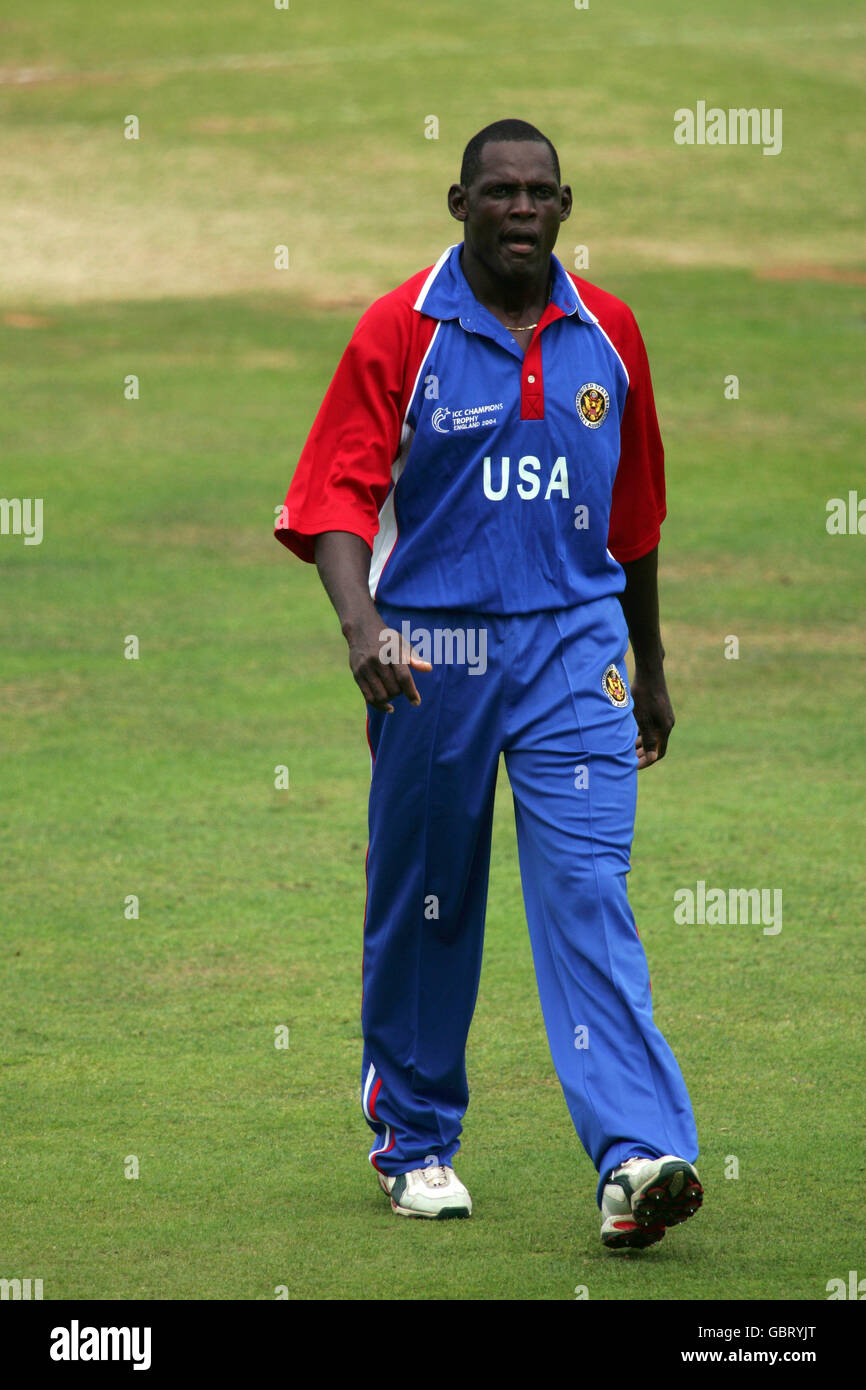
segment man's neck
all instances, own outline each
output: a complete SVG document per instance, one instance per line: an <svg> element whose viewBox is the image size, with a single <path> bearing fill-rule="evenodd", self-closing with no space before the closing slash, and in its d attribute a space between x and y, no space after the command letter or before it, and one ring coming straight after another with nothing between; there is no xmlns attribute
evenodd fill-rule
<svg viewBox="0 0 866 1390"><path fill-rule="evenodd" d="M537 277L511 281L494 275L485 264L476 257L469 246L464 242L461 252L461 263L464 275L475 298L495 315L516 323L522 322L530 316L539 317L550 297L552 281L552 268L548 265Z"/></svg>

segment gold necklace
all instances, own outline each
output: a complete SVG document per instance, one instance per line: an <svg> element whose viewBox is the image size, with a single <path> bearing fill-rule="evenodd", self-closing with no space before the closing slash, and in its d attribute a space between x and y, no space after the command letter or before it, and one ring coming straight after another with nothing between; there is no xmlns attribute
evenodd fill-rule
<svg viewBox="0 0 866 1390"><path fill-rule="evenodd" d="M511 332L518 332L529 331L538 326L539 320L535 323L521 327L508 326L508 330ZM549 305L552 297L552 284L548 294L547 304Z"/></svg>

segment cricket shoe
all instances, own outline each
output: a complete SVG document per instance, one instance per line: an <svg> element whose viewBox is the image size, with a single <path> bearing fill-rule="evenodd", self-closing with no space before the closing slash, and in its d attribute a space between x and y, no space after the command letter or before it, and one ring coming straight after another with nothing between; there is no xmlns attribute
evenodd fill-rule
<svg viewBox="0 0 866 1390"><path fill-rule="evenodd" d="M392 1210L401 1216L434 1219L465 1218L471 1215L472 1205L469 1193L449 1166L433 1165L397 1175L378 1174L379 1185L390 1199Z"/></svg>
<svg viewBox="0 0 866 1390"><path fill-rule="evenodd" d="M667 1227L681 1223L696 1212L702 1203L703 1191L695 1168L687 1161L671 1154L657 1159L635 1157L628 1160L613 1171L603 1189L601 1240L609 1249L644 1248L661 1240Z"/></svg>

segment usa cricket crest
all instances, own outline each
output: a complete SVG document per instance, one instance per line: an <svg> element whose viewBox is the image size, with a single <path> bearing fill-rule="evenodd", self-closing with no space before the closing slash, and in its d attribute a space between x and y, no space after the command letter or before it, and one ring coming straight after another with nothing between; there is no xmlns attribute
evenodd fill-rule
<svg viewBox="0 0 866 1390"><path fill-rule="evenodd" d="M603 691L615 707L623 708L628 704L629 696L626 686L615 664L611 662L604 671L601 684Z"/></svg>
<svg viewBox="0 0 866 1390"><path fill-rule="evenodd" d="M579 417L584 425L591 429L596 429L600 427L607 415L610 404L609 394L605 388L596 382L587 382L576 393L575 402Z"/></svg>

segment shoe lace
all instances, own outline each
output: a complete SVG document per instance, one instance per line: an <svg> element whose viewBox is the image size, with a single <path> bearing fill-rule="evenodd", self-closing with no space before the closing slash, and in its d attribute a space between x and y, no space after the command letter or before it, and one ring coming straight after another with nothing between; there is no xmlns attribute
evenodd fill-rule
<svg viewBox="0 0 866 1390"><path fill-rule="evenodd" d="M439 1165L426 1168L421 1170L422 1177L426 1185L430 1187L439 1187L446 1186L448 1182L448 1174L444 1166Z"/></svg>

